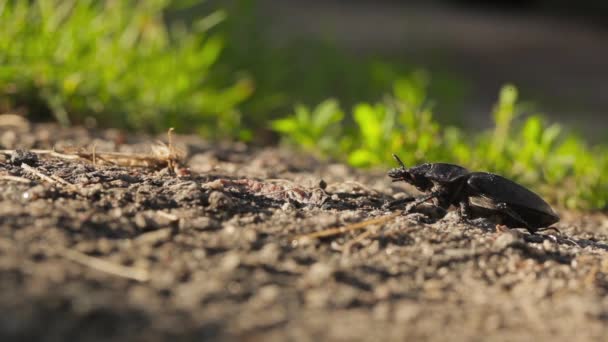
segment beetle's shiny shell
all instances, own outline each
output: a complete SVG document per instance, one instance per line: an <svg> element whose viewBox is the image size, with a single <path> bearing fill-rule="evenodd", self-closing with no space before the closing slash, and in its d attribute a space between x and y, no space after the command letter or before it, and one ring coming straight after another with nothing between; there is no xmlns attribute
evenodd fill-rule
<svg viewBox="0 0 608 342"><path fill-rule="evenodd" d="M453 181L470 173L468 169L458 165L445 163L426 163L413 167L408 170L411 174L422 175L432 181L443 183L448 183Z"/></svg>
<svg viewBox="0 0 608 342"><path fill-rule="evenodd" d="M524 218L533 227L537 227L548 226L560 220L559 217L547 202L544 201L540 196L519 184L498 175L482 172L473 172L468 177L467 184L474 192L473 197L485 197L485 201L472 198L472 204L482 206L490 209L490 203L505 203Z"/></svg>

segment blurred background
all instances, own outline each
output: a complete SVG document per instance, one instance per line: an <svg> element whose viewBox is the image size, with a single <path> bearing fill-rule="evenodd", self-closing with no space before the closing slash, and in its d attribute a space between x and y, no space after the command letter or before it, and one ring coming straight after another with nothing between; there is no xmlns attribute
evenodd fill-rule
<svg viewBox="0 0 608 342"><path fill-rule="evenodd" d="M501 173L538 189L558 203L571 207L606 208L608 204L608 96L604 95L608 78L608 3L599 0L563 1L535 0L496 1L454 0L415 1L363 0L207 0L96 1L92 0L0 1L0 113L12 113L43 121L158 133L173 127L180 133L194 133L211 140L241 140L257 147L282 143L318 156L361 167L388 166L393 152L399 154L407 165L431 161L444 161ZM0 137L2 148L13 147Z"/></svg>
<svg viewBox="0 0 608 342"><path fill-rule="evenodd" d="M501 85L508 82L518 86L524 99L531 102L553 119L577 128L597 138L608 137L608 97L605 92L608 78L608 2L593 0L577 1L509 0L497 1L454 0L419 1L361 0L355 1L333 0L299 1L263 0L257 2L257 10L269 23L267 33L273 43L285 44L298 39L324 39L332 42L351 56L386 59L423 68L438 78L450 76L454 82L452 91L458 93L459 108L445 108L446 113L438 112L439 118L454 115L466 126L474 129L491 124L487 113L496 99L496 94Z"/></svg>

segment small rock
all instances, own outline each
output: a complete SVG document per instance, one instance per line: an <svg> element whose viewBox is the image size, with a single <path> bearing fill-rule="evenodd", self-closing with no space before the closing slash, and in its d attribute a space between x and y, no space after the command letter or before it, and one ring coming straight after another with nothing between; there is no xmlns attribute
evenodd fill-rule
<svg viewBox="0 0 608 342"><path fill-rule="evenodd" d="M241 261L240 256L235 252L231 253L229 253L225 256L223 258L220 265L221 269L225 272L230 272L236 269L239 265Z"/></svg>
<svg viewBox="0 0 608 342"><path fill-rule="evenodd" d="M496 239L493 244L494 248L499 249L504 249L519 243L523 243L524 241L520 234L516 231L512 230L507 230L500 234Z"/></svg>
<svg viewBox="0 0 608 342"><path fill-rule="evenodd" d="M276 285L268 285L259 289L254 299L259 306L267 305L275 301L278 297L280 293L280 288Z"/></svg>
<svg viewBox="0 0 608 342"><path fill-rule="evenodd" d="M327 184L322 178L319 183L319 188L323 189L324 190L326 189L327 185Z"/></svg>
<svg viewBox="0 0 608 342"><path fill-rule="evenodd" d="M261 263L268 264L274 264L278 259L280 255L281 250L278 244L273 243L269 243L264 246L259 252L259 258Z"/></svg>
<svg viewBox="0 0 608 342"><path fill-rule="evenodd" d="M397 322L409 322L414 320L420 313L420 308L413 303L409 302L403 302L398 305L395 309L394 313L394 317Z"/></svg>
<svg viewBox="0 0 608 342"><path fill-rule="evenodd" d="M45 198L49 196L49 190L42 185L37 185L22 193L22 200L27 201L31 201L42 198Z"/></svg>
<svg viewBox="0 0 608 342"><path fill-rule="evenodd" d="M214 190L220 190L224 189L224 185L225 181L221 179L218 179L201 185L201 186L203 189Z"/></svg>
<svg viewBox="0 0 608 342"><path fill-rule="evenodd" d="M137 227L141 229L149 228L153 228L152 227L153 222L142 212L138 212L135 216L134 218L134 222Z"/></svg>
<svg viewBox="0 0 608 342"><path fill-rule="evenodd" d="M4 147L5 148L12 148L17 145L18 142L19 144L19 138L15 132L11 130L8 130L3 133L0 137L0 145Z"/></svg>
<svg viewBox="0 0 608 342"><path fill-rule="evenodd" d="M325 282L330 278L333 273L333 269L330 265L323 263L316 263L312 265L305 277L305 282L310 286L318 286Z"/></svg>
<svg viewBox="0 0 608 342"><path fill-rule="evenodd" d="M331 298L332 293L329 289L323 288L318 288L316 289L312 289L305 292L305 299L307 306L314 308L322 308L326 306L329 302Z"/></svg>
<svg viewBox="0 0 608 342"><path fill-rule="evenodd" d="M374 319L379 320L386 320L390 319L391 309L390 305L389 304L385 302L381 302L374 306L372 313Z"/></svg>
<svg viewBox="0 0 608 342"><path fill-rule="evenodd" d="M252 229L245 229L242 235L243 239L248 242L251 243L257 241L258 237L258 235L256 231Z"/></svg>
<svg viewBox="0 0 608 342"><path fill-rule="evenodd" d="M348 307L354 303L358 299L360 295L359 291L353 287L344 285L339 287L337 291L332 295L331 300L332 304L339 308L344 308Z"/></svg>
<svg viewBox="0 0 608 342"><path fill-rule="evenodd" d="M211 192L208 198L209 206L210 208L217 209L225 209L229 208L233 206L233 202L232 198L231 198L222 192L218 191L215 191Z"/></svg>
<svg viewBox="0 0 608 342"><path fill-rule="evenodd" d="M209 217L199 217L192 219L184 219L180 220L179 224L179 228L184 230L189 229L193 229L202 231L211 230L216 230L222 227L221 226L220 222Z"/></svg>
<svg viewBox="0 0 608 342"><path fill-rule="evenodd" d="M87 187L81 187L79 193L82 195L87 197L91 197L100 195L103 191L103 185L98 183Z"/></svg>
<svg viewBox="0 0 608 342"><path fill-rule="evenodd" d="M295 209L295 207L291 202L287 201L281 206L281 210L286 211Z"/></svg>
<svg viewBox="0 0 608 342"><path fill-rule="evenodd" d="M30 166L34 166L38 165L39 160L37 154L25 150L17 149L12 153L9 161L12 165L17 166L24 164L26 164Z"/></svg>
<svg viewBox="0 0 608 342"><path fill-rule="evenodd" d="M169 240L171 236L171 228L164 228L166 229L161 229L143 234L139 236L135 239L136 242L144 244L157 244Z"/></svg>
<svg viewBox="0 0 608 342"><path fill-rule="evenodd" d="M555 245L550 239L545 239L542 243L543 250L548 252L552 252L556 250Z"/></svg>

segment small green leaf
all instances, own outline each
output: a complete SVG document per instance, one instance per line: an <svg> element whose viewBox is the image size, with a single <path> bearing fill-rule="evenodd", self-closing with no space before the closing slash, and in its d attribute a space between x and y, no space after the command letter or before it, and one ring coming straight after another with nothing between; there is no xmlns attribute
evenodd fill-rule
<svg viewBox="0 0 608 342"><path fill-rule="evenodd" d="M279 132L288 134L294 132L298 129L298 125L296 121L292 118L286 118L282 119L279 119L272 121L271 125L272 129Z"/></svg>
<svg viewBox="0 0 608 342"><path fill-rule="evenodd" d="M328 99L319 104L315 109L312 120L312 125L317 132L321 132L329 127L329 126L342 120L344 115L340 109L337 101L333 99Z"/></svg>
<svg viewBox="0 0 608 342"><path fill-rule="evenodd" d="M368 150L363 149L359 149L352 152L348 157L348 162L352 165L358 167L362 167L369 166L373 164L377 161L377 155Z"/></svg>
<svg viewBox="0 0 608 342"><path fill-rule="evenodd" d="M527 119L525 123L522 131L524 140L528 144L535 144L540 142L542 126L542 122L540 117L536 116L532 116Z"/></svg>

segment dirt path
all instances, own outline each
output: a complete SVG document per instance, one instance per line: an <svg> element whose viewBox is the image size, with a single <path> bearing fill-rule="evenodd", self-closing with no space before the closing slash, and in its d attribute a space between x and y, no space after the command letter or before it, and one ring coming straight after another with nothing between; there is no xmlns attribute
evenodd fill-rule
<svg viewBox="0 0 608 342"><path fill-rule="evenodd" d="M40 158L24 153L0 158L0 339L5 340L85 341L100 340L216 340L287 341L338 340L563 341L601 341L608 335L608 221L605 216L565 214L558 227L579 246L562 241L558 244L548 241L527 242L521 234L497 232L492 224L480 220L475 226L458 223L452 215L434 223L422 223L419 216L399 217L356 240L355 233L316 242L293 244L295 235L387 214L381 205L406 189L389 181L383 172L359 172L339 164L330 164L287 151L273 149L257 150L236 144L210 145L192 137L178 137L175 143L187 151L192 175L178 177L165 170L158 171L114 166L94 166L90 163L53 158ZM0 129L0 141L4 148L40 148L73 146L130 152L148 148L150 139L127 139L129 144L119 144L123 138L117 132L94 132L37 125L20 131Z"/></svg>

